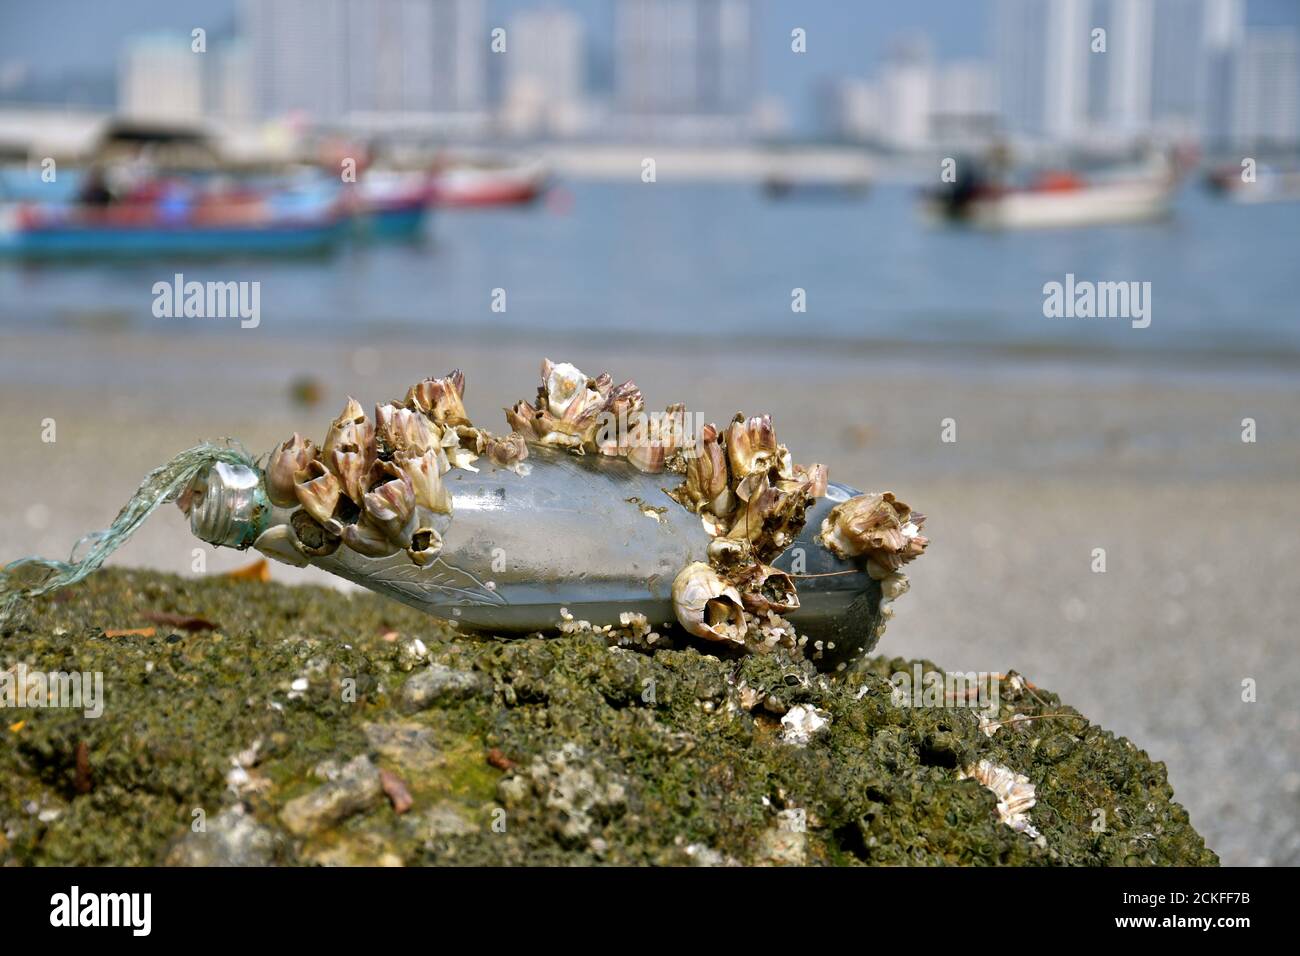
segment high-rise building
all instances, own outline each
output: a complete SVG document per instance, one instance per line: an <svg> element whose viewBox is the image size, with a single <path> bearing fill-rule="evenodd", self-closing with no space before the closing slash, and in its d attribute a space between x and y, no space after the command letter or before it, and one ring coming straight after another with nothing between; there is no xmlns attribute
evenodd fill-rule
<svg viewBox="0 0 1300 956"><path fill-rule="evenodd" d="M1202 21L1202 43L1199 55L1202 65L1197 89L1199 126L1203 138L1211 143L1223 143L1233 139L1233 114L1235 107L1236 64L1245 32L1245 0L1205 0Z"/></svg>
<svg viewBox="0 0 1300 956"><path fill-rule="evenodd" d="M1125 134L1138 133L1149 129L1152 118L1152 89L1154 58L1154 0L1107 0L1107 48L1104 56L1092 53L1090 46L1088 56L1104 64L1108 75L1103 125L1113 131ZM1097 19L1095 12L1088 27L1094 30Z"/></svg>
<svg viewBox="0 0 1300 956"><path fill-rule="evenodd" d="M834 137L859 142L875 140L879 138L883 124L878 85L860 78L841 78L824 85L820 92L819 100L824 128Z"/></svg>
<svg viewBox="0 0 1300 956"><path fill-rule="evenodd" d="M484 18L484 0L242 0L241 27L250 44L257 111L265 117L301 111L318 120L339 120L349 115L368 114L460 112L481 109L486 102L486 57L489 41Z"/></svg>
<svg viewBox="0 0 1300 956"><path fill-rule="evenodd" d="M160 34L140 37L128 43L121 58L118 91L118 107L120 112L134 119L178 121L200 120L204 112L204 90L203 77L206 53L196 52L191 48L191 36Z"/></svg>
<svg viewBox="0 0 1300 956"><path fill-rule="evenodd" d="M1011 131L1056 140L1074 140L1084 133L1088 119L1090 52L1090 5L1087 0L998 0L994 22L1000 108L1005 122Z"/></svg>
<svg viewBox="0 0 1300 956"><path fill-rule="evenodd" d="M215 67L209 73L208 113L228 121L246 121L252 119L254 114L252 95L251 58L247 43L237 40L223 44L209 54L214 58Z"/></svg>
<svg viewBox="0 0 1300 956"><path fill-rule="evenodd" d="M580 124L585 87L585 37L581 20L572 12L556 9L523 11L511 19L507 31L507 53L504 64L503 113L507 127L516 133L531 133L545 131L564 134L575 132Z"/></svg>
<svg viewBox="0 0 1300 956"><path fill-rule="evenodd" d="M930 140L930 124L935 85L928 45L923 39L916 38L898 42L891 51L882 68L880 79L881 106L883 116L882 133L885 143L897 149L908 150L923 148Z"/></svg>
<svg viewBox="0 0 1300 956"><path fill-rule="evenodd" d="M1234 72L1232 133L1234 141L1245 146L1294 146L1300 139L1300 43L1294 28L1260 28L1247 30L1241 45Z"/></svg>
<svg viewBox="0 0 1300 956"><path fill-rule="evenodd" d="M619 0L615 21L616 98L622 111L640 114L744 114L752 107L754 92L754 60L750 0Z"/></svg>
<svg viewBox="0 0 1300 956"><path fill-rule="evenodd" d="M1153 9L1151 87L1151 120L1157 128L1183 135L1190 135L1197 131L1200 120L1200 105L1207 62L1204 52L1204 25L1206 0L1154 0Z"/></svg>

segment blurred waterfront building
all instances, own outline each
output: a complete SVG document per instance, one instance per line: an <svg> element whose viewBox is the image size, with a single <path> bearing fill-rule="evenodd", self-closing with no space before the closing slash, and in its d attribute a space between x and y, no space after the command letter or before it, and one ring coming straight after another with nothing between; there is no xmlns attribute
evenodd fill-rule
<svg viewBox="0 0 1300 956"><path fill-rule="evenodd" d="M1133 144L1153 135L1197 139L1211 146L1243 142L1291 143L1297 136L1300 88L1296 80L1297 36L1294 29L1246 30L1246 0L997 0L994 22L1001 118L1010 134L1036 141L1082 147ZM1105 52L1094 50L1098 29L1105 31Z"/></svg>
<svg viewBox="0 0 1300 956"><path fill-rule="evenodd" d="M997 85L996 72L992 65L983 61L960 60L935 67L934 94L931 106L929 137L932 143L964 150L977 148L993 135L997 127Z"/></svg>
<svg viewBox="0 0 1300 956"><path fill-rule="evenodd" d="M1198 125L1202 138L1210 143L1226 143L1233 138L1233 124L1235 67L1245 33L1245 0L1203 0L1201 24L1202 36L1198 53L1201 64L1196 88Z"/></svg>
<svg viewBox="0 0 1300 956"><path fill-rule="evenodd" d="M614 57L615 77L615 104L629 132L697 135L708 132L727 139L747 129L754 105L755 87L755 57L751 0L619 0L615 15Z"/></svg>
<svg viewBox="0 0 1300 956"><path fill-rule="evenodd" d="M1294 147L1300 139L1300 46L1293 28L1248 29L1243 40L1234 69L1232 138L1237 144L1247 147Z"/></svg>
<svg viewBox="0 0 1300 956"><path fill-rule="evenodd" d="M511 19L507 29L507 51L504 57L504 74L502 104L502 123L507 131L516 135L548 134L566 136L581 132L585 122L585 88L586 82L585 33L582 21L572 12L556 9L523 11Z"/></svg>
<svg viewBox="0 0 1300 956"><path fill-rule="evenodd" d="M889 147L902 151L920 150L930 142L930 119L935 84L928 43L923 38L913 37L896 43L884 63L879 80L883 140Z"/></svg>
<svg viewBox="0 0 1300 956"><path fill-rule="evenodd" d="M210 81L207 99L209 113L217 118L231 122L246 122L254 117L253 91L251 73L251 55L247 43L237 40L223 45L210 54L215 59L215 69L208 74Z"/></svg>
<svg viewBox="0 0 1300 956"><path fill-rule="evenodd" d="M876 79L841 78L824 85L820 93L820 107L823 127L836 139L875 144L901 152L915 151L938 145L969 146L987 140L996 125L997 96L995 72L989 63L970 59L937 64L931 60L926 43L913 39L896 43Z"/></svg>
<svg viewBox="0 0 1300 956"><path fill-rule="evenodd" d="M1146 132L1152 124L1152 91L1154 58L1154 0L1108 0L1106 13L1109 26L1107 30L1107 49L1104 55L1089 53L1090 64L1105 63L1107 76L1107 86L1103 124L1112 131L1128 136ZM1094 29L1099 18L1094 14L1091 24Z"/></svg>
<svg viewBox="0 0 1300 956"><path fill-rule="evenodd" d="M994 21L1000 111L1008 130L1016 134L1066 142L1080 138L1087 130L1090 79L1089 48L1091 8L1087 0L997 0Z"/></svg>
<svg viewBox="0 0 1300 956"><path fill-rule="evenodd" d="M125 116L134 119L188 122L200 120L205 112L203 75L207 54L194 52L191 47L191 37L183 34L158 34L135 38L127 44L121 57L118 84L118 110Z"/></svg>
<svg viewBox="0 0 1300 956"><path fill-rule="evenodd" d="M822 125L833 138L859 142L870 142L879 139L882 126L880 94L876 84L865 79L847 77L834 80L824 85L819 96Z"/></svg>
<svg viewBox="0 0 1300 956"><path fill-rule="evenodd" d="M483 110L486 103L486 57L490 39L485 25L484 0L242 0L240 27L250 46L256 112L264 118L300 113L317 122L344 122L362 119L381 125L386 116L396 122L412 117Z"/></svg>

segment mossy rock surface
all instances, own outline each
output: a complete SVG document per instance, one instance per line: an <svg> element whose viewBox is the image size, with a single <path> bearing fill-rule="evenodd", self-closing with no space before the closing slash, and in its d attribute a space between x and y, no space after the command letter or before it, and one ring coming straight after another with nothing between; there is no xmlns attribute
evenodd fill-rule
<svg viewBox="0 0 1300 956"><path fill-rule="evenodd" d="M6 709L0 736L0 864L665 864L724 863L1056 865L1210 865L1218 863L1173 796L1164 768L1127 740L1093 725L1051 693L1010 676L1000 683L1001 717L1028 716L987 736L973 708L902 706L887 679L913 662L874 657L850 674L831 678L783 655L722 659L688 643L652 651L610 647L600 634L505 640L460 634L439 621L375 596L218 578L191 580L145 571L102 571L66 592L34 601L24 619L0 635L0 667L104 674L104 711L94 720L73 709ZM983 758L1025 775L1037 790L1030 818L1040 840L1001 823L994 794L960 771ZM780 714L797 705L830 717L805 745L786 742Z"/></svg>

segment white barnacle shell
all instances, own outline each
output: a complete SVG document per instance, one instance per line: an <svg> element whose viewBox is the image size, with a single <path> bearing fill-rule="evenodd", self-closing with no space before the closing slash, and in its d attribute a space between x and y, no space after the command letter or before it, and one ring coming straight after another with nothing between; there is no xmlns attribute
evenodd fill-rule
<svg viewBox="0 0 1300 956"><path fill-rule="evenodd" d="M375 486L372 490L364 495L364 509L366 520L398 544L405 544L408 538L407 529L415 513L416 501L412 482L399 468L396 476Z"/></svg>
<svg viewBox="0 0 1300 956"><path fill-rule="evenodd" d="M410 546L406 549L406 553L412 562L417 566L424 567L433 561L441 551L443 543L441 536L436 529L422 526L416 529L410 540Z"/></svg>
<svg viewBox="0 0 1300 956"><path fill-rule="evenodd" d="M438 442L439 437L430 426L429 421L421 412L389 404L378 404L376 408L375 424L378 447L387 454L394 455L400 453L420 455L427 451Z"/></svg>
<svg viewBox="0 0 1300 956"><path fill-rule="evenodd" d="M918 533L926 518L895 498L892 492L856 496L835 506L822 521L821 540L841 560L863 556L891 571L919 556L928 544L928 539Z"/></svg>
<svg viewBox="0 0 1300 956"><path fill-rule="evenodd" d="M547 410L558 418L563 417L571 405L579 399L586 400L588 377L575 366L569 363L553 363L547 358L543 363L542 375L546 393Z"/></svg>
<svg viewBox="0 0 1300 956"><path fill-rule="evenodd" d="M452 513L452 495L441 478L444 472L443 463L447 460L439 448L417 456L398 455L394 461L411 485L416 504L437 513L448 514Z"/></svg>
<svg viewBox="0 0 1300 956"><path fill-rule="evenodd" d="M779 452L770 416L763 415L734 421L729 425L726 435L727 454L733 482L756 472L764 471L776 464Z"/></svg>
<svg viewBox="0 0 1300 956"><path fill-rule="evenodd" d="M740 595L734 586L728 584L707 563L695 562L682 569L675 578L672 589L673 603L678 621L689 633L709 640L743 644L746 630L743 606Z"/></svg>
<svg viewBox="0 0 1300 956"><path fill-rule="evenodd" d="M298 501L295 489L298 474L304 471L318 457L315 443L295 432L290 439L279 445L273 452L266 468L266 485L268 497L274 505L284 507L294 506Z"/></svg>
<svg viewBox="0 0 1300 956"><path fill-rule="evenodd" d="M294 488L296 499L311 516L323 524L329 521L335 511L342 489L339 479L318 460L312 460L304 471L298 473Z"/></svg>
<svg viewBox="0 0 1300 956"><path fill-rule="evenodd" d="M958 779L973 778L992 792L998 800L997 811L1001 822L1019 832L1023 832L1035 839L1039 838L1039 834L1029 821L1029 811L1036 803L1036 792L1034 786L1025 775L1017 773L1007 767L983 759L965 768L960 773Z"/></svg>
<svg viewBox="0 0 1300 956"><path fill-rule="evenodd" d="M831 720L831 715L827 712L811 706L799 704L790 708L782 718L782 731L781 738L783 742L796 745L806 745L820 731L826 728Z"/></svg>
<svg viewBox="0 0 1300 956"><path fill-rule="evenodd" d="M342 542L352 550L369 557L383 557L396 553L399 549L399 545L395 544L384 531L364 518L358 522L345 526L342 531Z"/></svg>

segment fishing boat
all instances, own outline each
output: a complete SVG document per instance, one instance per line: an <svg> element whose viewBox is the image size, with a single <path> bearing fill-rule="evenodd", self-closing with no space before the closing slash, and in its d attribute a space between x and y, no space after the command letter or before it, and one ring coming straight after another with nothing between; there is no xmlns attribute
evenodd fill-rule
<svg viewBox="0 0 1300 956"><path fill-rule="evenodd" d="M1269 165L1260 165L1255 169L1253 181L1243 180L1243 169L1236 165L1228 165L1211 170L1206 176L1206 185L1214 192L1227 197L1236 202L1248 204L1300 201L1300 169L1293 167L1280 167Z"/></svg>
<svg viewBox="0 0 1300 956"><path fill-rule="evenodd" d="M524 204L534 201L545 190L549 170L537 159L518 161L493 157L463 157L455 160L441 160L435 163L431 178L430 190L433 204L444 207L465 207Z"/></svg>
<svg viewBox="0 0 1300 956"><path fill-rule="evenodd" d="M187 192L149 191L119 201L96 204L81 202L46 203L22 202L0 206L0 255L28 258L125 257L162 255L215 256L238 254L311 254L328 250L343 236L346 220L336 197L286 191L267 194L195 195Z"/></svg>
<svg viewBox="0 0 1300 956"><path fill-rule="evenodd" d="M1157 220L1169 215L1178 179L1174 167L1168 160L1158 156L1138 164L1108 169L1084 175L1070 171L1041 170L1022 184L1006 184L997 177L985 175L972 160L957 164L966 171L944 189L927 192L923 198L923 211L934 220L989 229L1023 229L1084 226Z"/></svg>
<svg viewBox="0 0 1300 956"><path fill-rule="evenodd" d="M368 170L357 184L356 197L350 208L363 235L375 238L407 238L419 235L424 227L433 199L429 174L422 172Z"/></svg>

